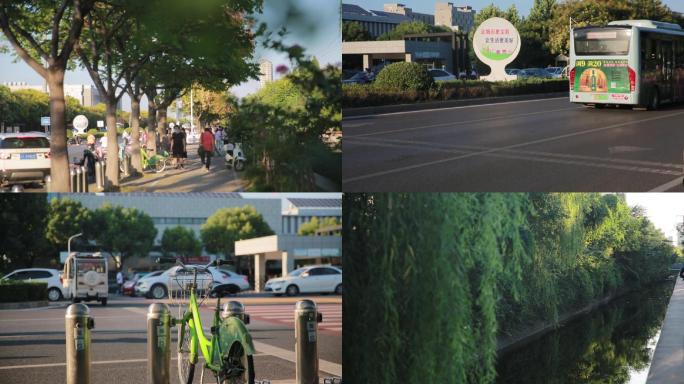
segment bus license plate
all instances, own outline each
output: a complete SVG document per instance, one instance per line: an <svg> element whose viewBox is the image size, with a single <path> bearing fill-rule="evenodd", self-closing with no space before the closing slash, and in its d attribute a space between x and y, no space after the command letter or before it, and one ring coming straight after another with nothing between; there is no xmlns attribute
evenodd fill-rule
<svg viewBox="0 0 684 384"><path fill-rule="evenodd" d="M33 160L37 159L37 154L35 153L21 153L20 155L20 159L23 160Z"/></svg>
<svg viewBox="0 0 684 384"><path fill-rule="evenodd" d="M608 99L608 95L602 94L594 94L592 98L595 101L607 101Z"/></svg>

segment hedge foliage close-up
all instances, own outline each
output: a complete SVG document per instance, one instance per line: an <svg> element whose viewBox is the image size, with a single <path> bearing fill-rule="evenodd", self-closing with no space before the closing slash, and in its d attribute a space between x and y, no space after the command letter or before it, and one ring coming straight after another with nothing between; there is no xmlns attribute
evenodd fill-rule
<svg viewBox="0 0 684 384"><path fill-rule="evenodd" d="M361 85L357 84L345 84L342 88L342 104L344 108L404 104L419 102L454 100L476 98L520 95L540 93L560 92L568 90L568 79L529 79L506 82L489 82L477 80L460 80L437 82L427 90L414 89L402 90L385 86L376 79L374 83ZM389 66L380 72L379 79Z"/></svg>
<svg viewBox="0 0 684 384"><path fill-rule="evenodd" d="M0 281L0 302L13 302L36 301L47 300L47 283L41 282L4 281Z"/></svg>
<svg viewBox="0 0 684 384"><path fill-rule="evenodd" d="M459 193L455 194L419 193L344 194L343 231L345 295L364 299L343 301L343 313L353 313L356 321L343 322L345 338L354 337L344 348L345 370L352 382L415 383L491 383L495 380L498 338L516 333L534 323L556 323L562 314L571 313L597 300L647 285L666 278L675 255L672 245L647 217L644 209L627 205L624 195L589 193Z"/></svg>

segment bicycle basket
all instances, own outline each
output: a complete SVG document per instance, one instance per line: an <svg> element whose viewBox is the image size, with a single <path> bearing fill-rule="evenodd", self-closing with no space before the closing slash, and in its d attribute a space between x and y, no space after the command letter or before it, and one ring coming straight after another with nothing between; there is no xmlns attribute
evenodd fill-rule
<svg viewBox="0 0 684 384"><path fill-rule="evenodd" d="M196 278L195 275L195 266L180 267L176 272L175 276L172 275L169 290L169 295L172 305L178 306L178 317L182 316L182 312L187 307L191 292L194 287L196 294L198 302L198 306L202 306L204 302L209 295L213 284L213 278L211 273L202 267L198 268Z"/></svg>

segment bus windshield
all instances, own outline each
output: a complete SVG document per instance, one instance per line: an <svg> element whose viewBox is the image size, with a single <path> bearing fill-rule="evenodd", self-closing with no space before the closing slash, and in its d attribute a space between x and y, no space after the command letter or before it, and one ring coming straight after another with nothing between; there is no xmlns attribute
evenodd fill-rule
<svg viewBox="0 0 684 384"><path fill-rule="evenodd" d="M588 28L574 31L575 54L578 56L615 55L628 55L630 46L631 29Z"/></svg>

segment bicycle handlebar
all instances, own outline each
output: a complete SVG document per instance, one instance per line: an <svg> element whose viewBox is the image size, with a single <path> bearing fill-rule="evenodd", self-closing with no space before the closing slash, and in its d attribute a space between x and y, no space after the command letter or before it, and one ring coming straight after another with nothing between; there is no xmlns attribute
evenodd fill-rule
<svg viewBox="0 0 684 384"><path fill-rule="evenodd" d="M197 266L186 266L181 260L177 258L176 261L177 264L184 268L191 269L207 271L209 267L217 267L221 265L228 264L228 262L224 260L218 259L212 261L205 265Z"/></svg>

